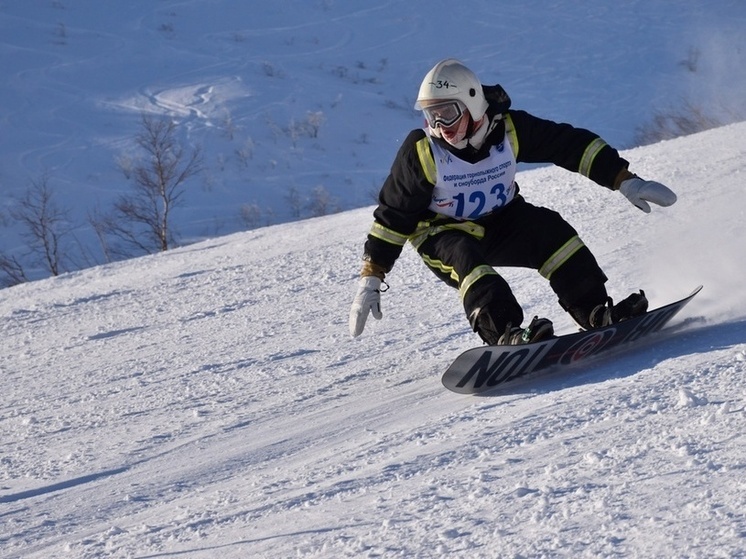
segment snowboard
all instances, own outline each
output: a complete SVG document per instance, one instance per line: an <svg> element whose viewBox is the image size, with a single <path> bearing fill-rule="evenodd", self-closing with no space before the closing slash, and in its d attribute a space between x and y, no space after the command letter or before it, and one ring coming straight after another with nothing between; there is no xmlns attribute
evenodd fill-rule
<svg viewBox="0 0 746 559"><path fill-rule="evenodd" d="M577 363L606 352L619 346L631 344L663 328L703 287L699 286L688 296L634 318L609 326L563 335L535 343L512 346L484 346L467 350L458 356L442 376L442 384L451 391L463 394L479 394L492 390L501 385L538 372L545 372Z"/></svg>

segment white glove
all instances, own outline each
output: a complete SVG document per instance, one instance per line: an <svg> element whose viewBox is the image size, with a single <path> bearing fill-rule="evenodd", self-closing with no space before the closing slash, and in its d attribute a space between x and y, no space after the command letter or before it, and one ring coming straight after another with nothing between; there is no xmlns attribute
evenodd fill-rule
<svg viewBox="0 0 746 559"><path fill-rule="evenodd" d="M677 199L676 194L666 186L657 182L651 181L647 181L635 176L625 180L621 184L619 190L631 203L646 213L651 213L651 208L648 202L652 202L661 206L669 206L675 203Z"/></svg>
<svg viewBox="0 0 746 559"><path fill-rule="evenodd" d="M380 305L380 289L382 280L376 276L365 276L360 278L358 285L358 290L351 307L349 318L349 326L350 332L353 337L359 336L363 330L369 313L372 313L373 317L380 320L382 316Z"/></svg>

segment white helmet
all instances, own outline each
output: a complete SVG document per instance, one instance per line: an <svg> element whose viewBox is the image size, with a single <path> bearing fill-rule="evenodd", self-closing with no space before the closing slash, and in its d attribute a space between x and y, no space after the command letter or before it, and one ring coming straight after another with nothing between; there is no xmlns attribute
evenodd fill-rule
<svg viewBox="0 0 746 559"><path fill-rule="evenodd" d="M415 109L422 110L424 101L453 100L459 100L466 106L474 121L479 121L483 116L488 108L488 104L485 98L481 83L475 74L460 62L454 59L447 59L437 63L427 74L420 85Z"/></svg>

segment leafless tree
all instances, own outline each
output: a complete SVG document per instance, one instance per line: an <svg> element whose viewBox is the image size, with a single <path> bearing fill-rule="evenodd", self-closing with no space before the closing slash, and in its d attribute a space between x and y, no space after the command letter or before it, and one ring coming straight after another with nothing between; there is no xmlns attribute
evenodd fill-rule
<svg viewBox="0 0 746 559"><path fill-rule="evenodd" d="M33 254L39 257L45 269L55 276L63 272L63 261L65 256L62 244L63 238L71 233L72 229L69 217L69 210L60 206L55 202L52 190L48 184L48 178L46 174L37 181L33 181L31 186L19 201L17 207L11 210L10 216L22 225L22 236L26 239ZM19 264L11 260L11 264Z"/></svg>
<svg viewBox="0 0 746 559"><path fill-rule="evenodd" d="M110 262L114 259L108 239L108 235L113 226L112 217L104 213L96 206L93 210L88 212L88 222L91 226L98 241L106 262Z"/></svg>
<svg viewBox="0 0 746 559"><path fill-rule="evenodd" d="M130 256L133 249L149 253L169 250L174 243L174 233L171 226L172 211L182 203L187 180L203 170L200 148L194 148L187 154L176 139L176 123L170 119L159 119L143 115L141 132L136 136L136 143L146 155L143 159L135 162L126 170L122 170L125 175L131 177L133 189L129 194L121 196L115 203L111 214L106 216L98 215L92 222L98 231L104 231L123 242L125 247L117 251L120 256Z"/></svg>
<svg viewBox="0 0 746 559"><path fill-rule="evenodd" d="M302 206L302 202L300 194L297 188L293 186L289 187L285 196L285 200L293 218L299 218L301 215Z"/></svg>
<svg viewBox="0 0 746 559"><path fill-rule="evenodd" d="M0 277L0 287L8 287L28 281L23 266L15 256L9 256L4 254L0 254L0 273L3 273Z"/></svg>

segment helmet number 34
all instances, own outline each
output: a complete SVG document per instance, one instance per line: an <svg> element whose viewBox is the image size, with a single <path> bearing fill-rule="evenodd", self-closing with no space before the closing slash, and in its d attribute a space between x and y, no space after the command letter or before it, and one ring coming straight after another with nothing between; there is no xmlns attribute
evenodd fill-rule
<svg viewBox="0 0 746 559"><path fill-rule="evenodd" d="M451 86L448 80L435 80L437 81L430 82L432 86L436 88L437 89L450 88Z"/></svg>

